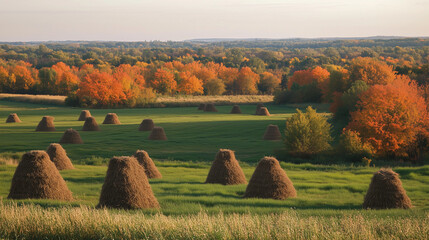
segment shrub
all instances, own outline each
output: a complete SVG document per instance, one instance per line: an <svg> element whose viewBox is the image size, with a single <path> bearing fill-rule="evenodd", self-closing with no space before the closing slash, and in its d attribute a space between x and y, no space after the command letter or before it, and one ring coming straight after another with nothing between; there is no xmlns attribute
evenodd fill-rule
<svg viewBox="0 0 429 240"><path fill-rule="evenodd" d="M338 154L344 156L354 162L356 162L360 160L365 157L369 158L372 157L374 151L370 144L368 143L363 143L358 133L354 131L348 130L346 130L341 134L338 146Z"/></svg>
<svg viewBox="0 0 429 240"><path fill-rule="evenodd" d="M224 93L225 91L225 85L221 79L211 79L204 84L204 91L206 95L220 95Z"/></svg>

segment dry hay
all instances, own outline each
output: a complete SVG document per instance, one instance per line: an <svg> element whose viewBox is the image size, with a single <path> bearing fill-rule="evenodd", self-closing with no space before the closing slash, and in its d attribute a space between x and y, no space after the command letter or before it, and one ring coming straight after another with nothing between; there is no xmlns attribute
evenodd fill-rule
<svg viewBox="0 0 429 240"><path fill-rule="evenodd" d="M258 103L256 108L255 115L259 115L259 112L262 107L264 107L264 104L260 103Z"/></svg>
<svg viewBox="0 0 429 240"><path fill-rule="evenodd" d="M278 126L270 124L271 125L268 125L263 137L264 140L280 140L282 139L282 135L281 134Z"/></svg>
<svg viewBox="0 0 429 240"><path fill-rule="evenodd" d="M242 113L239 105L234 105L230 113L233 114L241 114Z"/></svg>
<svg viewBox="0 0 429 240"><path fill-rule="evenodd" d="M54 117L50 116L44 116L36 128L36 131L46 131L50 132L52 131L56 131L54 124Z"/></svg>
<svg viewBox="0 0 429 240"><path fill-rule="evenodd" d="M87 119L85 118L91 117L91 114L89 110L82 110L80 115L78 119L78 121L84 121Z"/></svg>
<svg viewBox="0 0 429 240"><path fill-rule="evenodd" d="M11 113L6 120L6 123L20 123L21 121L16 113Z"/></svg>
<svg viewBox="0 0 429 240"><path fill-rule="evenodd" d="M147 177L142 166L137 161L134 157L114 157L110 160L100 197L98 207L120 208L125 209L154 208L159 208L159 204L153 193Z"/></svg>
<svg viewBox="0 0 429 240"><path fill-rule="evenodd" d="M165 133L164 129L161 127L154 127L151 132L148 138L150 140L168 140Z"/></svg>
<svg viewBox="0 0 429 240"><path fill-rule="evenodd" d="M270 114L267 108L265 107L261 107L258 112L257 115L264 116L270 116Z"/></svg>
<svg viewBox="0 0 429 240"><path fill-rule="evenodd" d="M65 131L62 137L59 142L61 144L83 144L83 142L81 138L79 133L75 130L70 128Z"/></svg>
<svg viewBox="0 0 429 240"><path fill-rule="evenodd" d="M260 160L252 176L246 189L244 197L247 198L270 198L274 199L283 200L288 198L297 196L296 191L291 181L288 177L286 173L281 167L277 159L272 157L265 157Z"/></svg>
<svg viewBox="0 0 429 240"><path fill-rule="evenodd" d="M383 209L398 208L407 209L412 207L411 201L407 195L398 174L390 169L381 169L373 175L369 188L365 196L363 204L363 208L368 209Z"/></svg>
<svg viewBox="0 0 429 240"><path fill-rule="evenodd" d="M152 119L144 119L141 123L138 130L141 131L151 131L154 127L154 123Z"/></svg>
<svg viewBox="0 0 429 240"><path fill-rule="evenodd" d="M206 104L204 110L206 112L218 112L218 111L213 103L208 103L210 104Z"/></svg>
<svg viewBox="0 0 429 240"><path fill-rule="evenodd" d="M198 110L204 110L206 105L207 104L201 103L198 108Z"/></svg>
<svg viewBox="0 0 429 240"><path fill-rule="evenodd" d="M66 151L64 149L61 145L56 143L51 143L53 144L50 144L46 151L46 152L49 156L51 161L54 162L54 163L58 170L61 170L74 169L73 165L72 165L71 161L67 155Z"/></svg>
<svg viewBox="0 0 429 240"><path fill-rule="evenodd" d="M227 149L220 149L218 152L209 172L205 183L214 183L226 185L245 184L247 183L244 173L235 157L234 151Z"/></svg>
<svg viewBox="0 0 429 240"><path fill-rule="evenodd" d="M43 151L31 151L24 154L14 174L8 198L13 199L21 199L34 198L47 199L64 200L69 201L73 199L71 191L70 191L55 165L50 159L47 153Z"/></svg>
<svg viewBox="0 0 429 240"><path fill-rule="evenodd" d="M150 157L146 151L142 150L137 150L134 156L142 167L144 168L146 175L149 178L162 178L162 174L159 171L155 165L153 161Z"/></svg>
<svg viewBox="0 0 429 240"><path fill-rule="evenodd" d="M96 118L89 116L91 117L86 118L85 122L83 126L82 131L100 131L100 129L95 119Z"/></svg>
<svg viewBox="0 0 429 240"><path fill-rule="evenodd" d="M121 124L118 117L116 113L108 113L105 118L103 122L103 124Z"/></svg>

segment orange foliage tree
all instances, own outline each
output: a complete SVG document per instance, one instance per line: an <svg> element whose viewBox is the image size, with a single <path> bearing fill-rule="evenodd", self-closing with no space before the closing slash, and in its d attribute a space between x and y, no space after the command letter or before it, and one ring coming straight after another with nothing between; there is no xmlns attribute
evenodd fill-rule
<svg viewBox="0 0 429 240"><path fill-rule="evenodd" d="M52 68L55 72L56 73L55 77L56 81L55 85L56 91L59 94L66 95L77 88L79 81L79 79L74 70L72 70L69 66L62 62L58 62L58 63L52 66Z"/></svg>
<svg viewBox="0 0 429 240"><path fill-rule="evenodd" d="M255 73L248 67L244 67L242 68L241 68L238 74L238 76L235 82L234 87L235 93L240 94L258 94L257 85L258 84L260 79L259 75Z"/></svg>
<svg viewBox="0 0 429 240"><path fill-rule="evenodd" d="M176 91L177 85L174 74L170 71L165 69L159 69L155 72L154 77L152 84L153 88L159 93L166 94L170 94Z"/></svg>
<svg viewBox="0 0 429 240"><path fill-rule="evenodd" d="M392 67L383 62L367 57L363 58L359 57L354 59L351 64L349 68L350 75L350 79L353 81L361 80L365 82L369 85L382 84L387 84L391 82L395 79L395 73Z"/></svg>
<svg viewBox="0 0 429 240"><path fill-rule="evenodd" d="M177 87L177 89L180 93L189 94L202 94L203 92L203 85L202 81L195 76L193 75L189 72L182 72L179 74L180 82Z"/></svg>
<svg viewBox="0 0 429 240"><path fill-rule="evenodd" d="M270 94L272 94L276 88L280 85L281 80L277 77L272 74L273 73L267 72L263 72L260 76L260 81L258 85L259 90L263 93Z"/></svg>

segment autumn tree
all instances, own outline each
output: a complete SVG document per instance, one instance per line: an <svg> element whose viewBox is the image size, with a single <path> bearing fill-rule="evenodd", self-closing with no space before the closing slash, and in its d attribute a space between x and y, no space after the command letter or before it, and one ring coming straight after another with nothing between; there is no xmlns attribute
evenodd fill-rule
<svg viewBox="0 0 429 240"><path fill-rule="evenodd" d="M222 95L225 91L225 85L221 79L212 79L204 83L204 91L206 95Z"/></svg>
<svg viewBox="0 0 429 240"><path fill-rule="evenodd" d="M241 68L238 74L238 76L234 84L235 93L240 94L257 94L258 90L257 89L257 83L258 85L260 79L259 75L255 73L248 67L245 67Z"/></svg>
<svg viewBox="0 0 429 240"><path fill-rule="evenodd" d="M268 72L265 72L260 75L260 81L258 85L258 89L263 93L268 94L272 94L277 87L279 87L280 83L281 80L277 77L272 74L273 73Z"/></svg>
<svg viewBox="0 0 429 240"><path fill-rule="evenodd" d="M203 94L203 86L202 81L195 76L193 75L189 72L181 72L179 75L180 81L177 87L177 89L180 93L189 94L189 95L194 94Z"/></svg>
<svg viewBox="0 0 429 240"><path fill-rule="evenodd" d="M153 88L159 93L164 94L170 94L175 92L177 87L177 82L175 81L175 77L173 73L172 72L165 69L158 69L155 73L154 78L152 84Z"/></svg>
<svg viewBox="0 0 429 240"><path fill-rule="evenodd" d="M351 81L361 80L365 82L369 85L382 84L387 84L392 82L395 78L395 73L392 67L388 65L384 62L379 61L372 58L366 57L364 58L360 57L353 60L349 68L350 77Z"/></svg>

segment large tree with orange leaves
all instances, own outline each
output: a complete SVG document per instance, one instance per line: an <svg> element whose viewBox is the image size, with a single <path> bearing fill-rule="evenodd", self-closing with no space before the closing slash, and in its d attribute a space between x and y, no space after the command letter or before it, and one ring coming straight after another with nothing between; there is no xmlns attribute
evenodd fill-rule
<svg viewBox="0 0 429 240"><path fill-rule="evenodd" d="M391 82L395 79L395 73L392 67L388 65L384 62L379 61L372 58L365 57L365 58L360 57L353 60L349 68L350 79L353 81L361 80L365 82L369 85L382 84L387 84Z"/></svg>
<svg viewBox="0 0 429 240"><path fill-rule="evenodd" d="M257 84L258 84L260 79L259 75L255 73L248 67L245 67L241 68L238 74L238 76L234 84L234 87L235 93L240 94L254 94L258 93Z"/></svg>
<svg viewBox="0 0 429 240"><path fill-rule="evenodd" d="M189 72L181 72L179 75L180 81L177 87L177 89L180 93L189 94L189 95L194 94L202 94L203 92L203 85L202 81L195 76L193 75Z"/></svg>
<svg viewBox="0 0 429 240"><path fill-rule="evenodd" d="M175 92L177 87L177 82L175 81L175 77L173 73L171 71L164 69L159 69L155 72L154 77L152 84L153 88L159 93L166 94L170 94Z"/></svg>

